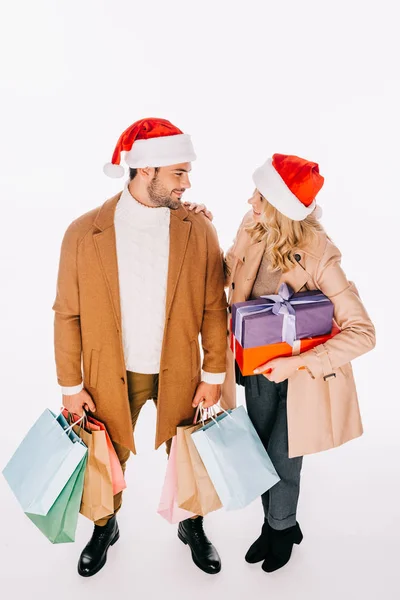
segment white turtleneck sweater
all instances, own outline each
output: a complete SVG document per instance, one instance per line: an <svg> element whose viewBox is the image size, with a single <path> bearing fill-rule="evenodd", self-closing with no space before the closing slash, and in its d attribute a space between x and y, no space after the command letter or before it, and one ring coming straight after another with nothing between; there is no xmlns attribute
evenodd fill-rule
<svg viewBox="0 0 400 600"><path fill-rule="evenodd" d="M134 199L126 186L116 206L114 223L115 227L122 321L122 331L125 365L128 371L145 374L159 374L165 320L167 280L168 276L170 224L170 209L162 207L153 208L145 206ZM222 384L226 373L214 374L202 371L202 381L213 384ZM62 388L63 394L76 394L82 389L82 385Z"/></svg>
<svg viewBox="0 0 400 600"><path fill-rule="evenodd" d="M169 251L170 209L162 207L152 208L142 205L133 198L126 187L116 207L115 216L115 225L122 321L122 330L126 369L137 373L150 374L159 373L161 352L165 320L165 312Z"/></svg>

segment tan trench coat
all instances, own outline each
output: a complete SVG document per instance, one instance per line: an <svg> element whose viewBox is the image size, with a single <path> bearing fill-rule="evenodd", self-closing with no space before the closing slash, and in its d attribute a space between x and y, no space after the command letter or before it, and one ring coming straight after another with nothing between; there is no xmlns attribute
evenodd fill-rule
<svg viewBox="0 0 400 600"><path fill-rule="evenodd" d="M120 193L101 206L80 217L69 226L62 242L56 297L53 307L55 314L55 355L58 381L61 386L75 386L82 382L96 404L96 417L105 423L112 439L135 452L128 398L121 329L121 315L114 219L115 210ZM177 424L191 421L193 414L192 401L201 376L199 337L201 333L204 358L202 368L209 373L225 372L226 352L227 308L223 276L223 263L215 229L204 215L191 213L182 208L171 212L170 229L170 251L167 289L166 318L161 360L155 447L175 435Z"/></svg>
<svg viewBox="0 0 400 600"><path fill-rule="evenodd" d="M334 317L341 331L335 338L303 354L304 364L309 368L315 380L304 369L289 378L287 406L288 415L289 457L293 457L323 451L340 445L361 435L363 431L352 369L350 361L373 348L375 344L375 332L374 327L361 301L354 283L348 281L340 265L341 253L322 232L313 246L307 249L295 248L296 266L282 276L276 291L282 282L289 284L295 292L306 289L319 289L330 298L334 305ZM265 250L265 242L254 243L245 228L253 218L250 211L244 218L235 241L226 258L230 272L229 281L229 304L248 300ZM228 372L223 391L225 402L234 403L235 393L233 353L228 350ZM334 377L323 378L331 373Z"/></svg>

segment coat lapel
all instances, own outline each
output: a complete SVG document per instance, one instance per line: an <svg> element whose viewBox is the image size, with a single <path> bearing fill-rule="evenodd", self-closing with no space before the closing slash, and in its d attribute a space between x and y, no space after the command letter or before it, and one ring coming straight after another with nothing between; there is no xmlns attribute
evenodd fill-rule
<svg viewBox="0 0 400 600"><path fill-rule="evenodd" d="M248 299L250 295L262 260L265 249L266 243L264 240L250 245L247 249L243 258L244 262L244 277L242 295L244 299ZM237 296L239 296L238 292Z"/></svg>
<svg viewBox="0 0 400 600"><path fill-rule="evenodd" d="M311 276L305 269L301 264L301 260L303 259L303 255L300 251L296 250L295 253L300 256L300 261L296 263L296 266L288 272L283 273L279 282L276 294L280 285L285 282L293 289L294 293L296 293L302 289L307 283L311 278Z"/></svg>
<svg viewBox="0 0 400 600"><path fill-rule="evenodd" d="M250 245L247 250L244 257L245 261L244 270L245 279L244 286L245 284L244 294L247 299L250 294L262 260L266 245L266 241L262 241ZM290 285L294 292L295 293L301 290L311 278L310 274L304 269L301 263L304 257L303 253L299 250L295 249L294 253L300 256L300 260L290 271L283 273L281 277L275 293L277 293L280 285L284 282Z"/></svg>
<svg viewBox="0 0 400 600"><path fill-rule="evenodd" d="M99 230L93 235L94 242L104 278L106 282L118 330L121 331L121 316L120 297L118 273L118 265L116 247L116 240L114 222L115 209L121 194L116 195L105 203L100 210L95 222L95 227Z"/></svg>
<svg viewBox="0 0 400 600"><path fill-rule="evenodd" d="M254 279L258 272L264 253L266 245L266 241L263 241L250 245L245 254L244 261L245 259L245 271L246 279Z"/></svg>
<svg viewBox="0 0 400 600"><path fill-rule="evenodd" d="M118 273L118 265L116 247L116 240L114 223L115 209L121 193L106 202L101 208L95 222L95 226L98 230L93 236L99 260L109 293L118 330L121 330L121 318L120 295ZM192 223L186 219L188 214L182 205L178 210L171 211L170 232L170 247L166 305L167 317L171 308L184 259Z"/></svg>
<svg viewBox="0 0 400 600"><path fill-rule="evenodd" d="M175 294L185 255L191 228L191 222L186 219L188 213L182 206L175 211L171 211L170 230L170 239L169 262L167 288L166 311L166 317L168 318L169 314Z"/></svg>

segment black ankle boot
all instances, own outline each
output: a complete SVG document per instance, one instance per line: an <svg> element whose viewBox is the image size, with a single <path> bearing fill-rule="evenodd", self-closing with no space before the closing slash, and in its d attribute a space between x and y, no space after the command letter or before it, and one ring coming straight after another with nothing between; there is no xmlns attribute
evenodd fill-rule
<svg viewBox="0 0 400 600"><path fill-rule="evenodd" d="M78 573L84 577L90 577L97 573L105 565L107 558L107 553L109 546L114 545L119 538L119 530L115 514L104 526L95 525L92 537L82 552L78 565Z"/></svg>
<svg viewBox="0 0 400 600"><path fill-rule="evenodd" d="M190 547L193 561L200 569L209 574L217 574L221 569L221 561L217 551L205 534L203 527L203 517L198 517L195 520L190 518L179 523L178 530L178 537L182 542Z"/></svg>
<svg viewBox="0 0 400 600"><path fill-rule="evenodd" d="M270 537L268 554L262 565L262 569L267 572L272 572L277 570L284 566L290 559L293 547L293 544L300 544L303 538L303 535L297 522L295 526L282 530L276 530L270 527L269 528Z"/></svg>
<svg viewBox="0 0 400 600"><path fill-rule="evenodd" d="M269 528L267 520L265 518L260 537L251 545L244 559L249 563L253 564L264 560L267 556L269 544Z"/></svg>

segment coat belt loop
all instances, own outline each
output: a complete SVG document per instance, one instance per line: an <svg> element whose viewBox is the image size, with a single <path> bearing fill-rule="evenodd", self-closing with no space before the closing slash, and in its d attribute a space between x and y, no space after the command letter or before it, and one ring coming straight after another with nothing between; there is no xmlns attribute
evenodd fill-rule
<svg viewBox="0 0 400 600"><path fill-rule="evenodd" d="M325 382L336 377L336 374L333 369L328 353L323 344L315 348L316 353L319 357L321 359L323 371L323 378Z"/></svg>

